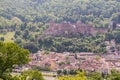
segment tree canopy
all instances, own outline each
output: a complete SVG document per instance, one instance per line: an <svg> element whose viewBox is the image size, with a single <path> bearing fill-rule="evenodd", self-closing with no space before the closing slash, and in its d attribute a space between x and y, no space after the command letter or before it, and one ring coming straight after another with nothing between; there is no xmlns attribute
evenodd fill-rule
<svg viewBox="0 0 120 80"><path fill-rule="evenodd" d="M24 49L13 43L6 43L0 42L0 78L1 78L5 80L6 80L6 77L3 75L11 75L9 74L15 66L23 65L27 63L29 63L27 62L31 59L28 58L29 52L29 51Z"/></svg>

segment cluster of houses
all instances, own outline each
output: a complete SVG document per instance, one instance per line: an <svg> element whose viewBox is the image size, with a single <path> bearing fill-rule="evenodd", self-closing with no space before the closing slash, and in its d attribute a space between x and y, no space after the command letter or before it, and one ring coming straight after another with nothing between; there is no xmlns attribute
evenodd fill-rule
<svg viewBox="0 0 120 80"><path fill-rule="evenodd" d="M51 52L48 54L43 54L43 51L38 51L38 53L34 54L30 54L31 61L27 64L28 65L23 66L22 70L30 69L35 66L44 68L49 67L51 71L64 70L76 70L81 69L87 71L92 71L105 72L109 73L111 69L115 69L119 71L120 71L120 55L110 54L101 55L97 55L91 52L87 52L75 53L71 53L67 52L61 53Z"/></svg>

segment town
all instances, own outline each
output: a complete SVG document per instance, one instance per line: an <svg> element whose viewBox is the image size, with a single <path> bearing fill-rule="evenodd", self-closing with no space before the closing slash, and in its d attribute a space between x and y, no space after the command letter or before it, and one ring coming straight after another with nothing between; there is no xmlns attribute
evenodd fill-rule
<svg viewBox="0 0 120 80"><path fill-rule="evenodd" d="M120 71L120 55L118 54L111 53L100 55L99 53L98 55L91 52L86 52L74 53L66 52L62 53L52 52L46 53L43 51L39 51L35 54L30 54L31 61L27 64L24 66L23 66L21 70L31 69L36 66L36 67L40 67L41 70L46 71L54 71L56 72L58 70L76 70L80 69L91 72L94 71L98 72L102 72L109 73L111 69L115 69L119 71ZM19 71L20 68L19 68L17 69L15 70L18 71Z"/></svg>

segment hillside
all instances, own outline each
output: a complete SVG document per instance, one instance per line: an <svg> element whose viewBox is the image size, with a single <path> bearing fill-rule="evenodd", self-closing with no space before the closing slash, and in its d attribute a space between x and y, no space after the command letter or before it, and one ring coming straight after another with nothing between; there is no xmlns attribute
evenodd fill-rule
<svg viewBox="0 0 120 80"><path fill-rule="evenodd" d="M94 26L97 27L104 27L113 16L114 18L115 13L116 13L120 12L120 8L119 0L85 0L51 0L17 0L1 0L0 3L0 16L5 18L6 19L10 19L14 17L18 17L21 20L25 22L30 22L28 21L37 22L48 22L52 20L56 22L66 21L75 22L79 20L85 23L94 23ZM103 23L105 24L100 24Z"/></svg>
<svg viewBox="0 0 120 80"><path fill-rule="evenodd" d="M77 35L81 34L89 36L93 35L91 36L98 34L98 33L101 34L107 33L108 29L106 28L94 28L93 25L87 24L81 23L83 22L77 21L76 23L72 23L64 21L64 22L59 23L51 22L50 21L50 25L48 29L47 28L41 36L40 34L40 38L42 38L48 36L58 36L69 37L69 38L73 36L77 36Z"/></svg>
<svg viewBox="0 0 120 80"><path fill-rule="evenodd" d="M30 50L31 52L35 52L40 49L44 49L50 51L55 51L59 52L70 51L72 52L81 51L103 52L105 52L104 46L102 49L101 47L105 40L111 38L110 35L118 35L117 32L119 33L119 30L115 30L108 27L112 20L115 25L113 24L110 26L114 27L120 23L120 0L0 0L0 31L1 35L6 34L10 32L14 33L14 39L12 34L11 38L12 36L12 40L8 40L9 41L13 41L23 47ZM7 35L5 35L0 38L3 42L3 40L7 40L5 37ZM105 33L108 31L112 31L110 30L114 30L113 33ZM78 24L76 23L80 21L83 24ZM113 39L120 41L116 39L115 38L119 36L114 36L116 37L111 39ZM51 23L49 22L55 22L52 26ZM73 34L72 36L67 33ZM59 25L57 26L53 26L53 25ZM97 35L99 34L97 33L103 33L101 34ZM40 39L38 37L42 36ZM77 28L75 30L74 26L75 27ZM68 22L66 23L63 22Z"/></svg>

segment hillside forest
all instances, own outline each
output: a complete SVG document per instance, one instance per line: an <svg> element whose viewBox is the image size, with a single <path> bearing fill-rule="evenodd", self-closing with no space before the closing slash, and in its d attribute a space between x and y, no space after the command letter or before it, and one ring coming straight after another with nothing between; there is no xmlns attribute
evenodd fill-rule
<svg viewBox="0 0 120 80"><path fill-rule="evenodd" d="M105 53L106 51L105 46L106 48L105 41L108 41L115 40L116 44L120 44L120 28L119 30L120 24L120 0L0 0L0 40L6 42L13 42L18 44L22 47L26 49L30 50L31 53L35 53L39 50L53 51L58 52L88 52L101 53Z"/></svg>

